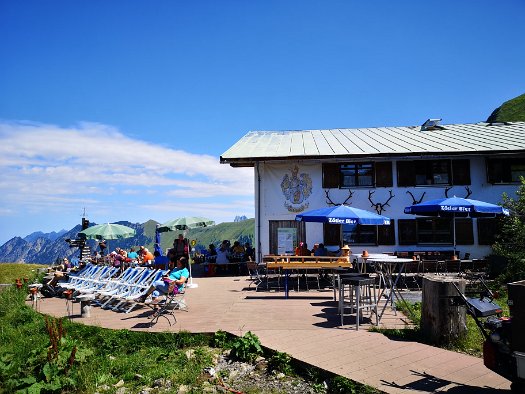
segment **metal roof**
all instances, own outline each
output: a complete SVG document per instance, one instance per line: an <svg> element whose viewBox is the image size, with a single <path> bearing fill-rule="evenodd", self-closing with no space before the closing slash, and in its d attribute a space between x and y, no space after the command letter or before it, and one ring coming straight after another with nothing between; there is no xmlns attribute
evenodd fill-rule
<svg viewBox="0 0 525 394"><path fill-rule="evenodd" d="M525 153L525 122L491 124L487 123L445 125L427 131L420 126L316 130L286 131L250 131L221 156L221 163L228 163L233 166L252 166L257 161L293 159L341 159L345 158L438 155L484 154L493 153Z"/></svg>

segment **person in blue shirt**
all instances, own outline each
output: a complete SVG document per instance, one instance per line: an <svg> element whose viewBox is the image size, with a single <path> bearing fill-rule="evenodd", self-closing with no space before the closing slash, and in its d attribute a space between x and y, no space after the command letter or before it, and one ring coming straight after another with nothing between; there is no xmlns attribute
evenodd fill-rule
<svg viewBox="0 0 525 394"><path fill-rule="evenodd" d="M315 256L327 256L327 252L328 252L323 243L320 243L318 248L315 250L314 255Z"/></svg>
<svg viewBox="0 0 525 394"><path fill-rule="evenodd" d="M188 260L184 257L180 257L176 263L176 267L170 273L159 280L153 283L146 293L138 299L138 302L143 302L147 303L149 301L154 303L158 297L164 294L168 294L170 284L174 284L174 292L178 293L182 291L189 275L188 266ZM147 297L152 296L150 301Z"/></svg>
<svg viewBox="0 0 525 394"><path fill-rule="evenodd" d="M127 258L134 260L138 259L138 254L139 253L135 252L135 248L132 247L130 250L131 251L127 253Z"/></svg>

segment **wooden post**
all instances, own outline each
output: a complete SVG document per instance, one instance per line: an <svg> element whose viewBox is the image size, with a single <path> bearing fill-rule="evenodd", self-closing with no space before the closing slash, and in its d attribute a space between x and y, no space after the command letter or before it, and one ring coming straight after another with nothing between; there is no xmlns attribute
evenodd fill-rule
<svg viewBox="0 0 525 394"><path fill-rule="evenodd" d="M466 311L465 307L451 305L452 298L459 295L453 284L454 282L461 292L465 291L466 282L462 279L442 276L424 276L422 286L422 298L421 329L423 334L431 343L441 345L450 343L457 339L465 334L467 330L466 323Z"/></svg>

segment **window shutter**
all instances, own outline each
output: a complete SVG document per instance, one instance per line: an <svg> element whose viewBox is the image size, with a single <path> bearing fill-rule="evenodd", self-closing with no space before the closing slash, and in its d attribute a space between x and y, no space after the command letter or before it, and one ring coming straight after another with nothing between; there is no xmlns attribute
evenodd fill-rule
<svg viewBox="0 0 525 394"><path fill-rule="evenodd" d="M397 180L398 186L415 186L415 169L416 167L414 161L397 161Z"/></svg>
<svg viewBox="0 0 525 394"><path fill-rule="evenodd" d="M470 168L470 159L456 159L452 161L453 185L471 185Z"/></svg>
<svg viewBox="0 0 525 394"><path fill-rule="evenodd" d="M391 219L391 222L389 226L378 226L378 245L395 245L395 224L393 219Z"/></svg>
<svg viewBox="0 0 525 394"><path fill-rule="evenodd" d="M462 219L457 218L455 222L456 242L457 245L470 245L474 244L473 229L473 224L472 219L468 218L460 218Z"/></svg>
<svg viewBox="0 0 525 394"><path fill-rule="evenodd" d="M399 245L406 245L417 244L417 223L415 219L398 219L398 227Z"/></svg>
<svg viewBox="0 0 525 394"><path fill-rule="evenodd" d="M375 162L376 182L376 187L392 187L393 185L392 166L392 162L388 161L388 162Z"/></svg>
<svg viewBox="0 0 525 394"><path fill-rule="evenodd" d="M322 182L322 188L339 188L340 172L340 165L337 163L323 163L322 168L323 175Z"/></svg>
<svg viewBox="0 0 525 394"><path fill-rule="evenodd" d="M324 232L323 237L325 245L341 245L341 228L342 226L338 224L333 224L325 223L323 228Z"/></svg>
<svg viewBox="0 0 525 394"><path fill-rule="evenodd" d="M497 219L493 218L477 218L478 243L480 245L490 245L494 244L495 240L495 236L497 229Z"/></svg>

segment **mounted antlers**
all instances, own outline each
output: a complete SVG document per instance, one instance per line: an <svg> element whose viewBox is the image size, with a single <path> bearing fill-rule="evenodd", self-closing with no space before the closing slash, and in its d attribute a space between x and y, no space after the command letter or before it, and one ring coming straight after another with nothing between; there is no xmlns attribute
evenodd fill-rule
<svg viewBox="0 0 525 394"><path fill-rule="evenodd" d="M353 191L349 190L348 189L349 195L343 203L339 204L334 203L329 196L329 190L325 190L326 198L326 202L328 205L332 205L336 206L338 205L350 205L350 203L348 204L347 203L352 197L354 193Z"/></svg>
<svg viewBox="0 0 525 394"><path fill-rule="evenodd" d="M472 191L469 186L465 186L465 188L467 192L466 196L463 198L468 198L472 193ZM448 198L449 198L448 193L451 188L452 190L452 186L445 188L445 197Z"/></svg>
<svg viewBox="0 0 525 394"><path fill-rule="evenodd" d="M375 208L377 213L380 215L385 209L386 206L389 206L389 201L394 197L395 197L392 192L392 190L389 191L390 196L386 202L384 203L374 203L371 198L375 191L369 191L369 195L368 198L371 203L371 206Z"/></svg>
<svg viewBox="0 0 525 394"><path fill-rule="evenodd" d="M405 192L411 196L413 201L412 200L412 205L418 204L422 202L423 198L426 193L425 191L421 196L419 200L416 200L416 199L413 194L409 191Z"/></svg>

